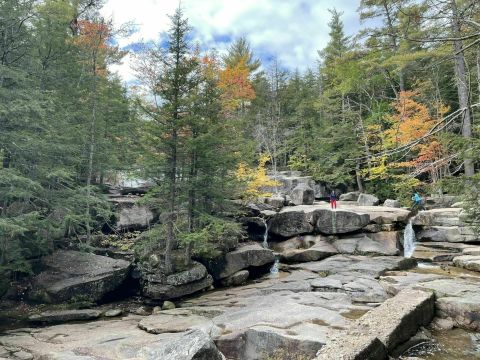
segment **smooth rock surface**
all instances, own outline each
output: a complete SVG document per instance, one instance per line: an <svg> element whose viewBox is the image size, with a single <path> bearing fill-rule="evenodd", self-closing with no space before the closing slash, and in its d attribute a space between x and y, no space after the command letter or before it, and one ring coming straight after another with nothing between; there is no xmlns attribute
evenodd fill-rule
<svg viewBox="0 0 480 360"><path fill-rule="evenodd" d="M47 256L42 259L42 264L47 269L32 279L32 289L28 295L30 299L51 303L65 302L78 297L92 301L98 301L106 294L116 289L126 278L130 269L130 263L124 260L117 259L76 251L59 250L51 255Z"/></svg>

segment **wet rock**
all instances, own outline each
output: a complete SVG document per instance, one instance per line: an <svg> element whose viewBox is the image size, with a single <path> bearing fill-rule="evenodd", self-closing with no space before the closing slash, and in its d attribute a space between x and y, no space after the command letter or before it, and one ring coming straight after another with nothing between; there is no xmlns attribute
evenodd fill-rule
<svg viewBox="0 0 480 360"><path fill-rule="evenodd" d="M386 199L383 205L383 206L388 207L397 208L401 208L401 205L399 201L397 200L390 199Z"/></svg>
<svg viewBox="0 0 480 360"><path fill-rule="evenodd" d="M357 200L357 204L360 206L375 206L379 204L379 199L375 196L370 194L366 194L362 193L363 194L360 194Z"/></svg>
<svg viewBox="0 0 480 360"><path fill-rule="evenodd" d="M314 191L311 187L306 184L299 184L294 188L290 194L291 200L291 202L295 205L311 205L313 204L315 200L315 196Z"/></svg>
<svg viewBox="0 0 480 360"><path fill-rule="evenodd" d="M116 317L122 315L122 312L124 312L120 309L109 309L111 310L107 310L103 315L106 317Z"/></svg>
<svg viewBox="0 0 480 360"><path fill-rule="evenodd" d="M73 298L80 297L92 301L100 300L104 295L118 288L126 278L129 272L130 267L130 263L124 260L116 259L82 252L74 251L59 250L52 254L42 259L42 264L47 269L32 279L32 290L28 293L29 299L51 303L65 302Z"/></svg>
<svg viewBox="0 0 480 360"><path fill-rule="evenodd" d="M110 196L108 200L112 203L116 213L116 223L115 228L120 231L127 230L141 230L147 228L153 221L155 217L151 209L144 205L139 205L137 204L141 197L132 195L128 196Z"/></svg>
<svg viewBox="0 0 480 360"><path fill-rule="evenodd" d="M368 214L360 214L352 211L338 210L334 211L326 209L319 209L314 211L315 226L315 230L324 234L342 234L356 231L361 229L367 225L370 221Z"/></svg>
<svg viewBox="0 0 480 360"><path fill-rule="evenodd" d="M247 270L241 270L228 277L223 279L220 281L221 285L227 287L232 286L236 286L244 284L247 280L249 276L249 271Z"/></svg>
<svg viewBox="0 0 480 360"><path fill-rule="evenodd" d="M79 321L96 319L101 316L102 312L98 310L86 309L81 310L69 310L49 311L43 312L39 314L29 316L29 321L33 322L50 323L60 323L74 321Z"/></svg>
<svg viewBox="0 0 480 360"><path fill-rule="evenodd" d="M210 273L215 280L225 279L231 276L240 270L247 269L251 267L258 267L273 263L275 259L272 251L264 248L260 245L256 243L243 243L235 250L226 254L220 258L211 261L206 264Z"/></svg>
<svg viewBox="0 0 480 360"><path fill-rule="evenodd" d="M340 195L339 200L342 201L357 201L361 193L358 191L354 191L356 192L350 192L343 194Z"/></svg>

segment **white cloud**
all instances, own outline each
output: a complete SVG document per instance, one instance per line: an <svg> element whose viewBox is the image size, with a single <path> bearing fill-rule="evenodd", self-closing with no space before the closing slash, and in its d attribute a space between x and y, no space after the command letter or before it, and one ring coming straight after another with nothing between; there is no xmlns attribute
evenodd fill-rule
<svg viewBox="0 0 480 360"><path fill-rule="evenodd" d="M304 70L310 66L314 66L318 50L324 47L328 40L328 23L330 16L328 9L334 7L344 12L343 20L347 34L353 34L359 27L359 21L356 13L360 0L293 0L182 0L182 4L191 26L195 29L196 39L205 47L214 47L221 51L227 47L228 43L215 41L219 36L235 38L245 35L252 45L254 52L260 57L276 55L280 64L292 70L296 68ZM142 40L158 40L160 33L167 31L170 25L168 14L172 14L178 6L178 0L108 0L102 12L105 17L112 17L116 24L132 22L137 25L139 31L128 38L119 40L120 47ZM126 81L131 80L134 75L130 68L131 57L127 57L123 65L114 67Z"/></svg>

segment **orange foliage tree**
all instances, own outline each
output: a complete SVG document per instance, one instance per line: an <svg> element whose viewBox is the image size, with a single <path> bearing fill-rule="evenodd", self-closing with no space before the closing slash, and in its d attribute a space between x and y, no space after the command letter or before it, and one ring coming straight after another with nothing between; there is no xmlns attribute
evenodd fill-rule
<svg viewBox="0 0 480 360"><path fill-rule="evenodd" d="M437 137L433 135L428 135L435 125L442 121L443 115L449 110L448 107L442 104L436 104L435 109L435 115L433 115L426 105L418 102L414 99L420 94L414 91L404 91L399 94L398 98L392 105L396 112L386 119L391 125L384 133L384 145L388 148L394 148L411 144L409 156L406 161L399 161L390 163L388 167L401 168L412 168L417 175L429 171L432 181L436 181L439 177L438 169L446 164L442 161L446 155L446 151L439 141Z"/></svg>
<svg viewBox="0 0 480 360"><path fill-rule="evenodd" d="M255 92L249 77L250 77L250 70L245 59L241 59L236 65L232 66L228 65L224 70L220 71L218 85L219 88L222 92L221 96L222 108L226 114L230 114L236 111L255 98Z"/></svg>

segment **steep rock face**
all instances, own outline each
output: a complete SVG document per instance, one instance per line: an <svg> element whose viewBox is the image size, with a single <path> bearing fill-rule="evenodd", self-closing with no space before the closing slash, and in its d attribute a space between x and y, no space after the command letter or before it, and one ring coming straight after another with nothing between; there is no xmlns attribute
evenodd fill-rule
<svg viewBox="0 0 480 360"><path fill-rule="evenodd" d="M142 269L142 291L145 296L157 300L167 300L179 298L202 290L211 286L213 282L212 278L207 272L205 266L197 262L193 262L189 269L169 275L163 274L161 270L157 268Z"/></svg>
<svg viewBox="0 0 480 360"><path fill-rule="evenodd" d="M126 278L129 272L130 267L130 263L124 260L117 259L76 251L71 251L59 250L52 254L42 259L42 264L47 269L32 279L32 289L29 293L29 298L45 302L52 303L64 302L76 297L82 297L92 301L100 300L104 295L116 289Z"/></svg>
<svg viewBox="0 0 480 360"><path fill-rule="evenodd" d="M208 262L205 264L215 280L226 279L241 270L253 267L260 267L274 262L275 258L272 251L264 248L260 245L256 243L247 243L239 245L236 250L232 251L217 259Z"/></svg>
<svg viewBox="0 0 480 360"><path fill-rule="evenodd" d="M367 225L370 221L370 217L366 214L360 214L355 212L342 210L333 211L326 209L319 209L314 211L313 216L315 223L315 230L324 234L342 234L356 231L361 229Z"/></svg>

